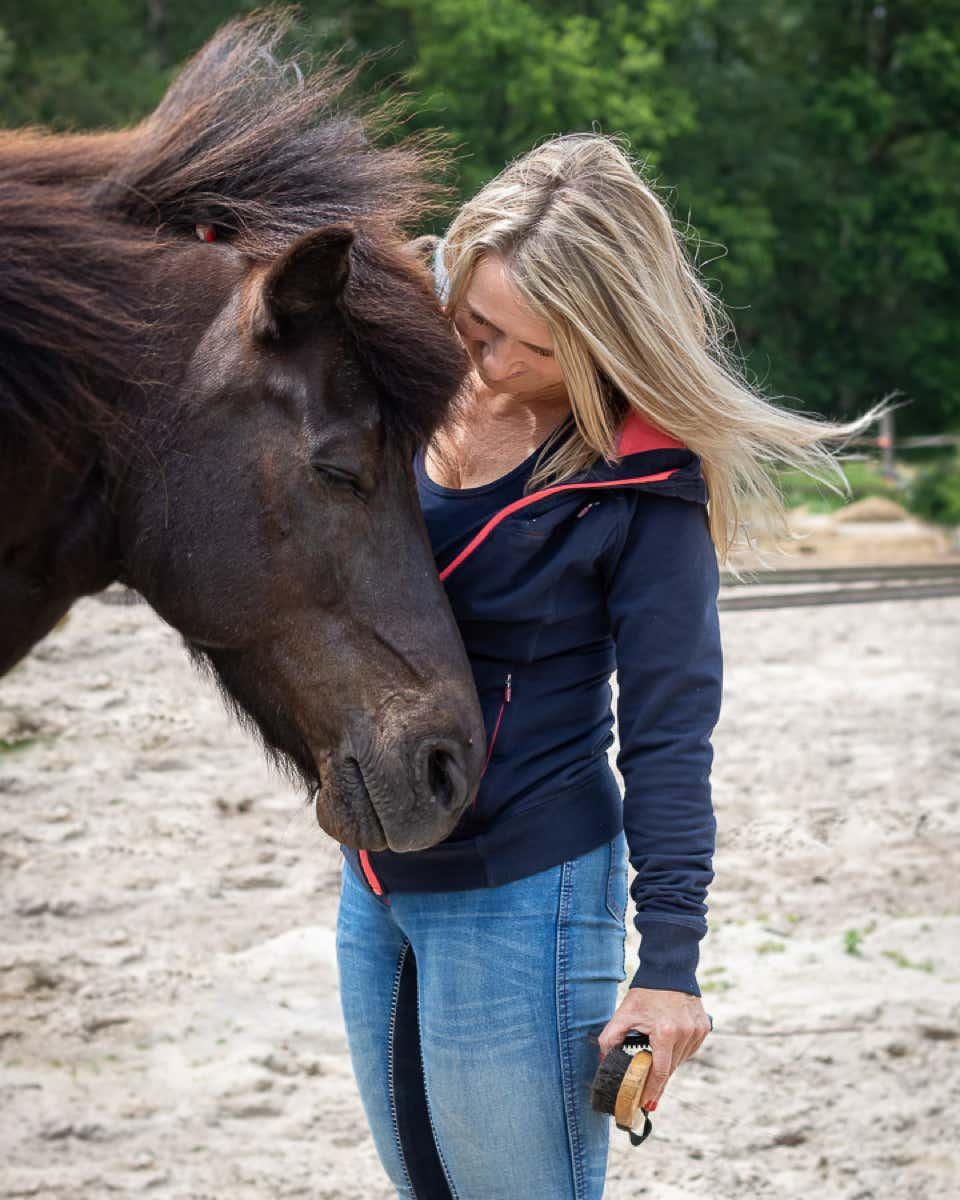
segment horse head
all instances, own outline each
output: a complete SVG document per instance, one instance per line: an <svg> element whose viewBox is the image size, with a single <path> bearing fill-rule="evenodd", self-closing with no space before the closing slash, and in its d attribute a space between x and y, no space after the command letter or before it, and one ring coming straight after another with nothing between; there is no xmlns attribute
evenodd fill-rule
<svg viewBox="0 0 960 1200"><path fill-rule="evenodd" d="M382 276L377 309L392 301L398 312L380 311L385 330L420 346L425 369L401 412L391 404L390 388L358 350L358 331L349 304L360 305L364 282L351 280L354 229L337 223L306 233L270 263L254 263L227 243L188 244L169 255L158 286L178 315L187 351L175 352L167 335L156 344L153 362L184 361L157 427L146 404L139 425L151 447L124 476L114 503L124 555L120 576L181 632L194 655L211 666L224 693L259 731L266 746L294 768L315 794L318 817L325 830L348 845L405 850L431 845L448 833L470 797L482 763L483 733L466 657L433 564L412 473L418 393L428 410L457 383L461 356L423 278L399 252Z"/></svg>

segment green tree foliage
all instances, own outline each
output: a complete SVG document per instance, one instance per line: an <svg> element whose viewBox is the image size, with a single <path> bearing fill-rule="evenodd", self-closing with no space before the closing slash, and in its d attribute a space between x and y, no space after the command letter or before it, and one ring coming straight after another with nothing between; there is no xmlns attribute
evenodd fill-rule
<svg viewBox="0 0 960 1200"><path fill-rule="evenodd" d="M460 153L460 191L467 196L511 158L552 133L592 127L626 135L682 227L689 219L700 238L697 261L732 313L748 374L785 402L837 415L857 412L879 396L896 390L911 402L898 416L899 428L929 432L960 425L960 358L955 351L960 320L960 0L781 0L333 0L308 0L300 5L302 27L318 53L337 48L349 59L373 53L365 74L368 83L399 82L416 97L412 127L442 127ZM0 118L10 126L36 121L62 128L100 127L131 122L152 107L178 64L228 16L257 6L231 0L92 0L66 5L60 0L0 0Z"/></svg>
<svg viewBox="0 0 960 1200"><path fill-rule="evenodd" d="M671 60L682 78L697 81L697 128L672 140L664 160L665 172L691 207L700 234L727 247L727 256L711 266L735 317L742 346L754 373L772 387L822 411L848 415L884 393L898 389L911 403L898 417L899 427L933 432L945 423L960 425L960 357L955 353L960 309L960 6L956 0L898 0L876 5L850 0L792 0L790 4L758 5L748 0L727 0L704 16Z"/></svg>
<svg viewBox="0 0 960 1200"><path fill-rule="evenodd" d="M653 158L672 137L693 128L694 108L687 90L664 67L664 55L703 0L655 0L642 6L618 0L571 3L528 0L385 0L375 7L392 15L386 38L400 37L406 78L423 100L417 124L441 124L465 154L461 169L462 191L468 195L514 157L548 134L593 126L612 132L629 132L636 153ZM359 45L384 45L383 34L375 34L371 7L352 18L349 25Z"/></svg>
<svg viewBox="0 0 960 1200"><path fill-rule="evenodd" d="M176 0L67 0L0 0L0 115L7 126L37 123L60 129L106 128L134 122L155 105L179 62L195 51L217 26L236 13L257 7L232 0L206 0L203 5Z"/></svg>

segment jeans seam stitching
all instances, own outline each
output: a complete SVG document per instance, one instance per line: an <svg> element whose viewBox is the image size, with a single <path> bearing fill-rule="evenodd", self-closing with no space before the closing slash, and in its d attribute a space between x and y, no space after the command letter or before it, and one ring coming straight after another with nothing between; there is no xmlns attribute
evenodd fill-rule
<svg viewBox="0 0 960 1200"><path fill-rule="evenodd" d="M613 902L614 898L613 890L615 885L617 864L615 853L616 838L609 843L609 861L605 902L608 911L613 918L617 920L622 919L623 914L617 912Z"/></svg>
<svg viewBox="0 0 960 1200"><path fill-rule="evenodd" d="M391 1117L398 1156L404 1178L412 1196L416 1194L405 1160L399 1128L395 1089L394 1051L397 1010L401 976L410 944L409 940L405 940L401 949L395 974L391 1004L387 1049L387 1075Z"/></svg>
<svg viewBox="0 0 960 1200"><path fill-rule="evenodd" d="M423 1048L422 1009L419 1002L420 988L420 975L418 970L417 979L418 1002L417 1006L418 1040L425 1101L433 1139L437 1154L450 1194L451 1200L459 1200L458 1194L454 1185L442 1150L433 1116L430 1099Z"/></svg>
<svg viewBox="0 0 960 1200"><path fill-rule="evenodd" d="M575 867L575 860L563 864L561 875L557 936L557 1009L558 1033L560 1044L561 1076L564 1110L570 1151L575 1200L580 1200L584 1192L583 1169L580 1132L577 1124L575 1099L571 1093L574 1073L570 1055L569 1038L570 1021L568 1005L567 973L568 957L568 919L572 888L572 878Z"/></svg>
<svg viewBox="0 0 960 1200"><path fill-rule="evenodd" d="M607 884L606 906L608 911L620 924L622 931L621 954L622 963L621 970L621 982L626 976L626 915L629 902L629 889L627 893L627 899L623 912L618 912L610 905L611 893L620 872L619 862L616 857L617 837L612 840L609 847L610 853L610 863Z"/></svg>

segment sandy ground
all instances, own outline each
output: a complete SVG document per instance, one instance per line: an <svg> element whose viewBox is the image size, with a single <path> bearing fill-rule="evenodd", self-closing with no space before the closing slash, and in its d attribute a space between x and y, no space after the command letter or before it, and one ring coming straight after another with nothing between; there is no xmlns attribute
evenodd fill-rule
<svg viewBox="0 0 960 1200"><path fill-rule="evenodd" d="M347 1060L332 943L340 854L192 673L175 635L144 607L116 604L113 593L77 604L65 625L0 684L0 874L3 891L0 948L0 1197L83 1200L147 1193L162 1200L387 1199L391 1194L369 1139ZM606 1195L611 1200L743 1200L784 1198L953 1200L960 1180L960 599L723 614L727 690L713 772L721 839L700 980L718 1028L699 1056L678 1072L660 1109L654 1140L636 1151L615 1132Z"/></svg>

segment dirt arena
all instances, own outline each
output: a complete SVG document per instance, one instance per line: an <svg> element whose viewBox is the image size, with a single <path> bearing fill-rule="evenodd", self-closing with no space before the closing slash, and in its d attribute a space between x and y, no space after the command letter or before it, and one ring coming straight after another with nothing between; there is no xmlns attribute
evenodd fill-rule
<svg viewBox="0 0 960 1200"><path fill-rule="evenodd" d="M391 1195L367 1132L347 1059L338 999L333 930L341 861L338 850L225 714L211 688L193 675L177 637L144 607L119 604L111 593L78 603L66 623L0 685L2 936L0 940L0 1197L73 1200L145 1194L164 1200L387 1200ZM721 839L700 977L717 1032L670 1084L651 1142L636 1150L615 1132L606 1195L611 1200L807 1200L953 1200L960 1170L960 599L723 614L727 682L713 778Z"/></svg>

